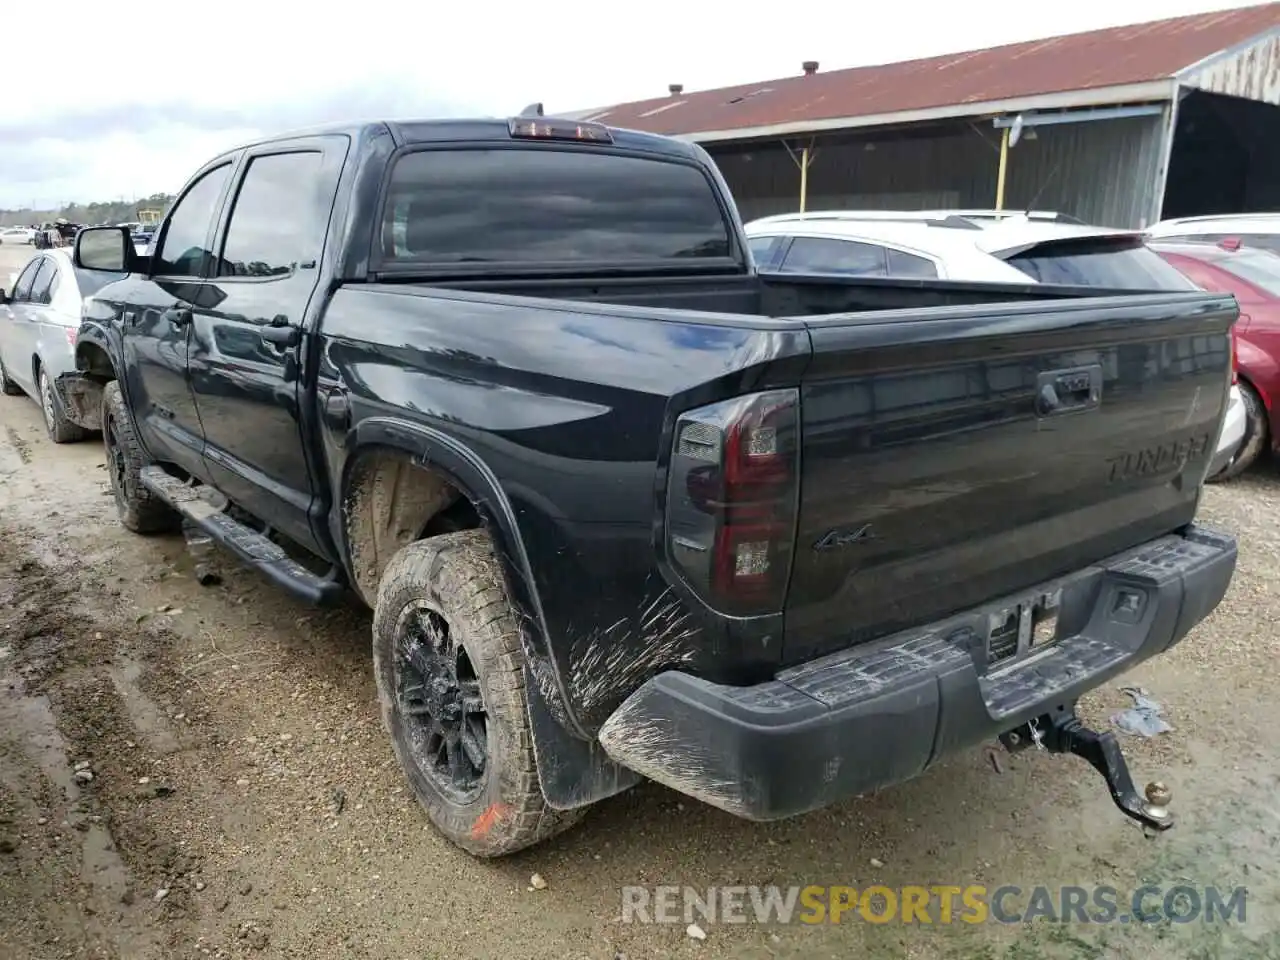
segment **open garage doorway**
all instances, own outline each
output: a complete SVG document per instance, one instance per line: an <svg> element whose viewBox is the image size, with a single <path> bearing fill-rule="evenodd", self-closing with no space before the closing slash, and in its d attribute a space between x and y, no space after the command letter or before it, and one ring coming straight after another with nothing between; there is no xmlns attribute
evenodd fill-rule
<svg viewBox="0 0 1280 960"><path fill-rule="evenodd" d="M1179 106L1162 212L1162 219L1213 214L1280 211L1280 106L1247 99L1193 90L1183 98Z"/></svg>

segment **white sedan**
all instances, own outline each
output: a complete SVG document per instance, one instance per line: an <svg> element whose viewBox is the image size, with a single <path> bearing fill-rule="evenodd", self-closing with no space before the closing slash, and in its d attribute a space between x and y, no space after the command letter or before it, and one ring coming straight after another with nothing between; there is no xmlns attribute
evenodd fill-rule
<svg viewBox="0 0 1280 960"><path fill-rule="evenodd" d="M12 396L27 395L40 404L50 438L58 444L82 439L86 432L66 418L66 401L58 385L59 376L75 371L74 348L81 319L82 301L119 275L76 270L66 248L46 250L33 258L20 273L11 275L7 290L0 297L0 392Z"/></svg>
<svg viewBox="0 0 1280 960"><path fill-rule="evenodd" d="M13 227L0 230L0 244L29 245L34 245L37 230L27 227Z"/></svg>

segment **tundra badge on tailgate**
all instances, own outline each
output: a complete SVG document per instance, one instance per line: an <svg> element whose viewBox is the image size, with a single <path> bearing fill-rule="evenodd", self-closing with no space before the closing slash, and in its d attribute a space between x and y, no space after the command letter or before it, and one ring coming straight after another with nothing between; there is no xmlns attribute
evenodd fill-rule
<svg viewBox="0 0 1280 960"><path fill-rule="evenodd" d="M1170 441L1156 446L1140 449L1109 458L1107 462L1110 467L1109 483L1167 473L1172 475L1183 469L1187 462L1201 456L1210 443L1209 433L1204 433L1191 437Z"/></svg>

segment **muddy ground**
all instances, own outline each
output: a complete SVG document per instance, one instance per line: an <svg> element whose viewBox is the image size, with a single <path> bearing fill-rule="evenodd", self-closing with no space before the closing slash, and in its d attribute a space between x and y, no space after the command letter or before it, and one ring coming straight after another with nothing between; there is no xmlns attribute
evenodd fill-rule
<svg viewBox="0 0 1280 960"><path fill-rule="evenodd" d="M1280 474L1271 469L1207 493L1203 516L1241 535L1241 568L1223 607L1172 655L1124 678L1150 689L1175 729L1157 740L1125 740L1139 783L1159 775L1171 785L1180 822L1173 832L1151 840L1113 809L1097 776L1079 760L1026 753L994 764L984 748L964 753L908 785L794 821L752 826L650 784L598 806L578 829L550 844L497 863L475 862L437 837L407 793L379 723L369 659L368 616L356 609L317 613L227 562L217 586L199 586L183 539L135 537L117 525L97 441L55 448L46 438L33 402L0 396L0 955L5 959L227 957L330 958L517 957L522 958L771 957L977 958L1280 958L1280 777L1280 744L1274 722L1280 615ZM1144 883L1249 886L1245 925L874 926L857 920L832 927L708 925L706 941L689 940L683 927L620 924L620 887L634 884L1108 884L1128 892ZM1087 705L1098 723L1128 703L1115 683ZM529 888L534 871L547 878L547 889Z"/></svg>

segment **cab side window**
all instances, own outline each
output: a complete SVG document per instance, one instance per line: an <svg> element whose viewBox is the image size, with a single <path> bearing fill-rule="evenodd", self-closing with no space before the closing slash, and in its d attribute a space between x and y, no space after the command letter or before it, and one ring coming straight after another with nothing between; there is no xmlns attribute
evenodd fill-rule
<svg viewBox="0 0 1280 960"><path fill-rule="evenodd" d="M324 231L318 207L319 186L323 156L319 151L263 155L251 160L233 207L223 252L217 271L219 276L246 277L270 277L290 274L300 262L317 260Z"/></svg>
<svg viewBox="0 0 1280 960"><path fill-rule="evenodd" d="M231 171L231 164L227 163L204 174L182 197L171 212L158 250L153 258L153 273L157 276L184 277L203 277L214 260L214 254L207 248L212 232L213 221L218 212L220 199Z"/></svg>

